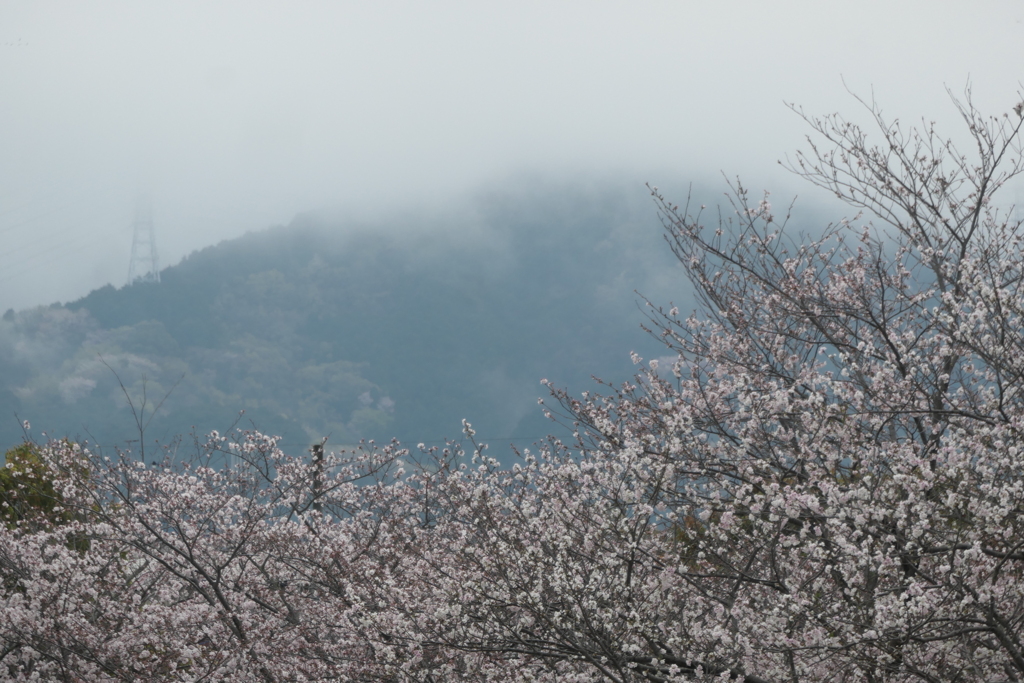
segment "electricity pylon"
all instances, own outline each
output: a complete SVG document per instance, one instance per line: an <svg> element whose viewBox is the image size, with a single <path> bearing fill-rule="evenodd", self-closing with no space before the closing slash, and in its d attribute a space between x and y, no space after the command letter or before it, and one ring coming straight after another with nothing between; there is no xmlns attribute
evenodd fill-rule
<svg viewBox="0 0 1024 683"><path fill-rule="evenodd" d="M159 266L153 226L151 205L148 201L141 199L137 202L131 257L128 276L128 285L138 282L160 282Z"/></svg>

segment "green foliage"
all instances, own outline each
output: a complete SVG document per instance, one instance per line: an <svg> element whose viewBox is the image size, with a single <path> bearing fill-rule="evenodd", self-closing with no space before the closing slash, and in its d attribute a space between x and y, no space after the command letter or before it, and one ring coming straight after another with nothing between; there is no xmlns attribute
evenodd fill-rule
<svg viewBox="0 0 1024 683"><path fill-rule="evenodd" d="M0 519L11 528L26 524L58 524L68 520L68 513L62 508L63 498L55 491L53 474L43 461L36 445L26 442L7 451L5 455L5 465L0 471Z"/></svg>
<svg viewBox="0 0 1024 683"><path fill-rule="evenodd" d="M84 521L90 511L68 507L65 497L56 489L57 475L43 458L37 445L25 442L8 450L5 455L5 464L0 470L0 521L9 528L27 531L47 530L63 526L75 520ZM90 538L73 530L65 536L67 547L83 553L90 548ZM71 466L79 468L74 474L80 481L88 481L91 475L83 460ZM92 506L90 512L96 512L99 508ZM10 577L5 575L4 580L6 586ZM64 445L73 446L65 440Z"/></svg>

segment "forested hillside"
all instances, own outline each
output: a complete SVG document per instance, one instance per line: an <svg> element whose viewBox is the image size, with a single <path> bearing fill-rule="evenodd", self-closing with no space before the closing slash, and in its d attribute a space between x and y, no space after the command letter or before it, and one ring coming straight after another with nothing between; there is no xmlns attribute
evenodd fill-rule
<svg viewBox="0 0 1024 683"><path fill-rule="evenodd" d="M658 348L639 327L644 320L635 290L665 304L670 298L688 308L687 285L662 238L658 217L641 189L533 190L483 194L458 209L364 221L310 215L197 252L162 272L162 283L101 288L72 303L5 314L0 326L0 440L9 447L22 439L21 420L30 420L33 431L87 440L104 448L129 447L139 433L124 391L145 422L166 395L145 433L147 442L171 443L176 436L250 426L282 436L284 444L296 450L328 434L333 445L351 444L365 438L431 442L458 436L463 417L474 423L480 436L500 442L529 442L553 430L536 406L542 378L583 390L592 386L591 375L618 382L633 374L628 351Z"/></svg>

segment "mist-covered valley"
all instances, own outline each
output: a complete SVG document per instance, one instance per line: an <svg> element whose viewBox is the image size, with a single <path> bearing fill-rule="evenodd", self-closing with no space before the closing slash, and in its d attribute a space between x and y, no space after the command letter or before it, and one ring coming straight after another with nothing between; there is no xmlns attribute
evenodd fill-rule
<svg viewBox="0 0 1024 683"><path fill-rule="evenodd" d="M289 224L250 233L194 253L161 273L161 282L101 288L71 302L6 313L0 323L0 438L7 448L23 440L23 420L31 423L30 435L66 436L105 450L137 450L141 420L147 453L160 445L179 450L210 431L254 428L281 436L285 448L298 452L326 435L335 448L367 439L433 443L460 437L462 418L471 421L481 438L494 444L528 444L561 428L546 418L536 400L547 393L540 380L580 390L595 389L593 376L614 384L632 377L631 350L649 358L664 351L644 330L643 295L655 303L690 307L689 286L663 239L659 218L642 185L553 186L535 183L514 188L484 190L441 211L397 211L374 222L319 214L299 215Z"/></svg>

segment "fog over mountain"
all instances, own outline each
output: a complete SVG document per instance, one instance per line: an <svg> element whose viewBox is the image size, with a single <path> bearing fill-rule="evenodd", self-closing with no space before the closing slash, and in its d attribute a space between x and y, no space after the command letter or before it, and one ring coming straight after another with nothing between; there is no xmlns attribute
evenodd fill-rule
<svg viewBox="0 0 1024 683"><path fill-rule="evenodd" d="M805 191L775 164L800 144L807 128L784 104L793 101L813 115L839 111L862 120L864 112L846 90L879 101L891 118L936 120L954 134L957 118L943 87L960 92L970 79L980 108L998 115L1018 102L1022 5L1008 0L965 3L929 0L833 2L614 2L418 3L396 0L373 2L78 2L57 4L7 0L0 10L0 311L77 299L98 286L123 284L127 275L135 197L151 196L161 261L168 266L197 249L273 224L286 224L301 212L328 210L377 223L397 207L444 206L476 187L498 186L522 174L538 174L562 183L610 177L665 186L727 174L782 195Z"/></svg>
<svg viewBox="0 0 1024 683"><path fill-rule="evenodd" d="M147 439L167 443L178 435L253 426L283 436L286 444L303 447L328 435L336 446L368 438L440 443L459 436L463 417L472 421L483 438L527 444L553 430L536 403L546 392L539 380L593 388L592 375L616 383L632 374L629 352L656 353L660 347L642 332L644 296L659 304L688 306L688 286L663 239L657 215L643 188L525 186L479 193L457 209L442 213L397 214L379 223L342 222L340 217L312 214L196 252L161 273L161 282L101 288L74 302L7 313L0 323L0 438L9 444L21 437L17 417L31 420L33 430L87 440L107 448L128 447L138 436L131 405L148 420L162 400L146 432Z"/></svg>
<svg viewBox="0 0 1024 683"><path fill-rule="evenodd" d="M463 416L477 421L480 435L508 441L540 436L550 429L535 406L542 378L584 390L593 374L614 382L630 377L629 351L661 353L643 333L635 289L659 303L687 304L689 291L664 244L644 182L662 186L674 201L684 201L690 187L713 207L736 176L756 192L770 188L779 207L807 189L777 164L802 144L808 125L788 102L814 116L837 111L864 123L864 102L879 101L889 120L932 120L956 139L960 120L948 94L969 91L978 107L997 116L1019 103L1022 7L1016 2L798 2L634 3L316 3L82 3L55 5L13 0L0 7L0 312L0 439L9 444L22 438L16 414L40 429L115 447L138 437L125 394L148 414L169 393L147 429L147 438L165 442L188 432L254 424L302 446L329 433L335 445L365 438L434 441L456 435ZM138 197L150 197L162 283L126 286ZM808 233L846 214L819 194L807 192L798 223ZM1019 182L1003 193L1007 204L1024 198Z"/></svg>

